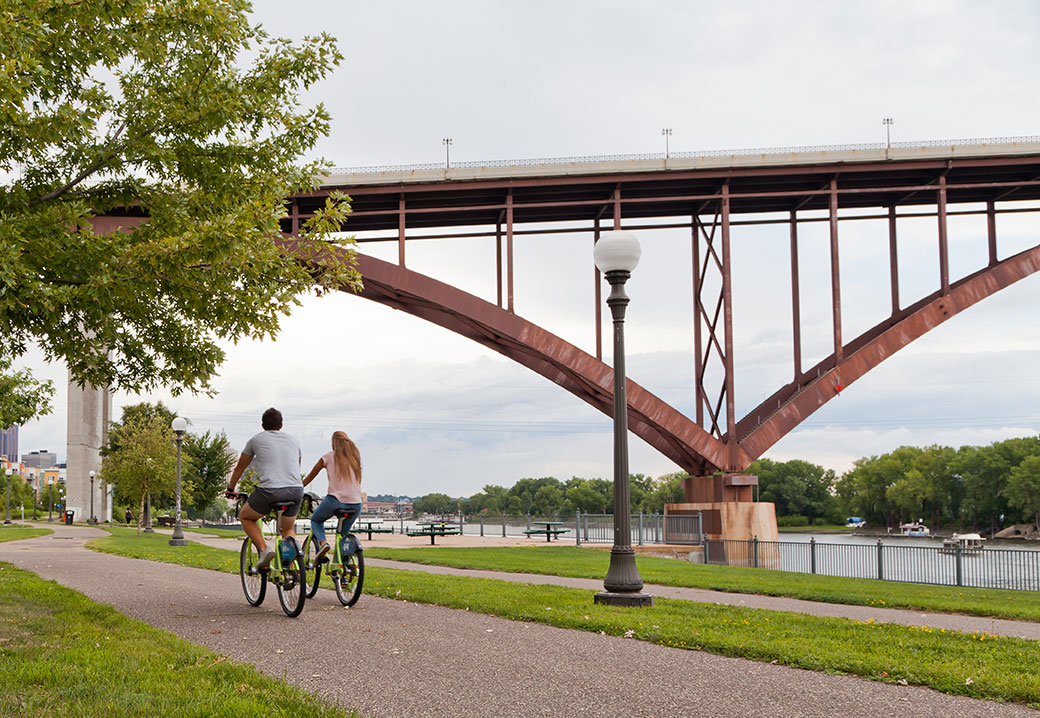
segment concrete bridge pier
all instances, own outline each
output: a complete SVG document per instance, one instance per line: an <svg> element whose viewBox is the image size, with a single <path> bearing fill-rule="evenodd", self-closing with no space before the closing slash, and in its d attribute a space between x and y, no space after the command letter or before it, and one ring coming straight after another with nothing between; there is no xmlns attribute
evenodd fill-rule
<svg viewBox="0 0 1040 718"><path fill-rule="evenodd" d="M91 502L91 486L89 471L100 473L101 464L100 449L107 441L112 402L111 393L107 387L80 386L70 376L68 386L67 419L66 508L75 512L75 521L85 521L90 518ZM111 518L111 503L110 492L102 486L101 482L95 479L93 490L94 515L101 521Z"/></svg>

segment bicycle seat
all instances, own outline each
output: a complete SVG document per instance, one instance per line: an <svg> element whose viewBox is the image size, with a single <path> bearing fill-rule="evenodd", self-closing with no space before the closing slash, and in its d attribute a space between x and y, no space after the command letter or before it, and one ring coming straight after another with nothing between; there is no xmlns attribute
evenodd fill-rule
<svg viewBox="0 0 1040 718"><path fill-rule="evenodd" d="M278 511L284 511L291 507L295 506L297 502L277 502L272 504L272 510L277 512Z"/></svg>
<svg viewBox="0 0 1040 718"><path fill-rule="evenodd" d="M334 509L333 515L338 518L348 517L356 515L357 513L356 511L347 509Z"/></svg>

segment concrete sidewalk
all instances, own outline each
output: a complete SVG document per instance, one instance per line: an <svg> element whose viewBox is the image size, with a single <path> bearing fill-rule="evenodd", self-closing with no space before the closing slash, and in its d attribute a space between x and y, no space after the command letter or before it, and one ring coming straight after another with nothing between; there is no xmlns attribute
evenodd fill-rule
<svg viewBox="0 0 1040 718"><path fill-rule="evenodd" d="M97 528L56 526L51 536L0 544L0 558L81 592L124 613L298 685L343 706L377 717L418 716L681 716L685 715L815 717L896 715L900 714L985 717L1040 716L1038 712L1021 707L952 697L926 689L897 686L658 646L638 641L505 620L468 612L364 596L353 609L342 608L331 592L321 589L297 620L285 617L272 594L259 609L246 605L237 576L90 552L82 547L87 539L107 535Z"/></svg>

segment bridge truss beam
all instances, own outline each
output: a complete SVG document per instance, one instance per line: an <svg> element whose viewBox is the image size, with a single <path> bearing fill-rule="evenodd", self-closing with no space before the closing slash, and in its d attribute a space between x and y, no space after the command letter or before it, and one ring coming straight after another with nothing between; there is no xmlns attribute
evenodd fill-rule
<svg viewBox="0 0 1040 718"><path fill-rule="evenodd" d="M535 178L422 182L376 178L293 198L287 235L334 189L348 192L355 208L345 229L354 232L394 232L384 237L361 236L358 241L397 241L398 265L362 257L360 267L366 282L365 297L421 317L469 337L542 374L609 415L612 405L610 368L602 362L599 277L596 271L596 356L591 356L516 315L513 287L514 241L526 235L591 233L595 242L604 220L633 231L685 227L692 237L693 337L696 407L691 419L629 380L630 429L690 473L742 470L827 401L901 347L985 297L1040 269L1040 245L999 261L997 250L997 215L1040 211L1040 155L982 157L654 172L562 175ZM789 227L793 379L743 417L736 416L733 297L743 287L733 287L730 250L732 228L752 225ZM883 219L887 224L890 286L879 289L891 297L891 316L849 342L843 337L839 248L840 228L845 222ZM496 242L497 306L405 268L405 241L484 236ZM816 222L828 223L832 353L809 369L803 370L801 300L799 282L799 227ZM901 309L897 221L921 216L935 219L938 262L935 271L939 290ZM986 215L988 265L965 278L950 280L948 223L951 216ZM721 376L709 387L709 366L721 367Z"/></svg>

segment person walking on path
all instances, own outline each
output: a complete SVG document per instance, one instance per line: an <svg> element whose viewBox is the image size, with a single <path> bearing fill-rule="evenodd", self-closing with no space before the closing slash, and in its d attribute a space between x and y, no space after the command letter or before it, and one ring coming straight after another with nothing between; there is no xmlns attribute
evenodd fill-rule
<svg viewBox="0 0 1040 718"><path fill-rule="evenodd" d="M125 512L125 521L128 526L133 522L134 518L133 514L130 508L128 507Z"/></svg>
<svg viewBox="0 0 1040 718"><path fill-rule="evenodd" d="M359 514L362 506L362 495L360 485L362 473L360 454L356 445L344 431L335 431L331 437L332 451L326 453L316 462L302 483L305 488L324 467L328 477L328 493L313 513L310 520L312 530L318 542L317 560L322 560L331 549L325 537L324 522L334 515L335 510L342 509L350 512L344 522L342 532L346 535Z"/></svg>
<svg viewBox="0 0 1040 718"><path fill-rule="evenodd" d="M259 477L256 488L249 496L239 515L244 531L257 548L261 556L256 568L265 570L274 558L274 549L269 550L258 522L268 514L275 503L291 503L283 513L279 528L283 538L290 540L295 548L294 525L304 491L300 476L302 453L296 439L282 431L283 419L281 412L274 408L269 408L263 413L261 423L263 430L248 440L232 473L226 492L230 499L235 497L235 487L245 471L251 464Z"/></svg>

